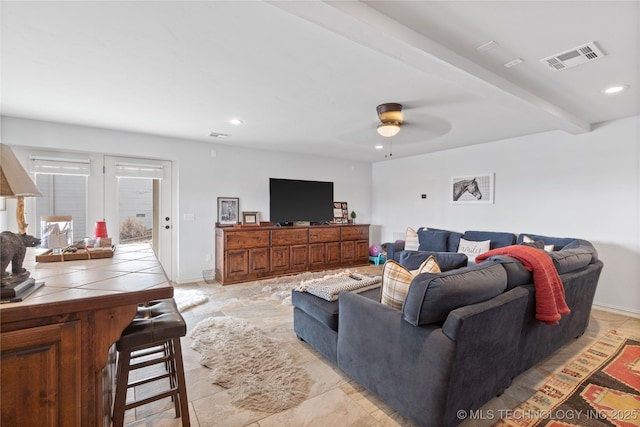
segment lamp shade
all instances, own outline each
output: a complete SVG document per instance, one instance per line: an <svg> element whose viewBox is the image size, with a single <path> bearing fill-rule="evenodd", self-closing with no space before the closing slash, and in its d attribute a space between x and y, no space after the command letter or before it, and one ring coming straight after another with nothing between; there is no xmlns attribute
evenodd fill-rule
<svg viewBox="0 0 640 427"><path fill-rule="evenodd" d="M396 135L400 130L400 126L398 123L394 122L390 122L386 123L382 123L377 126L377 131L381 136L386 137L392 137Z"/></svg>
<svg viewBox="0 0 640 427"><path fill-rule="evenodd" d="M0 196L5 197L36 196L41 196L41 194L30 176L22 166L13 152L10 147L4 144L0 143Z"/></svg>

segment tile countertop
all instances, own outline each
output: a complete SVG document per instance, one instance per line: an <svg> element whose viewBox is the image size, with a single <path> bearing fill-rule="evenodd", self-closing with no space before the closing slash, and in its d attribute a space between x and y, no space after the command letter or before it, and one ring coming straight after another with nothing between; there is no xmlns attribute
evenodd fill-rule
<svg viewBox="0 0 640 427"><path fill-rule="evenodd" d="M14 321L22 321L47 316L53 316L88 309L100 309L134 302L139 303L173 296L173 288L165 273L150 247L145 244L118 245L112 258L55 262L36 262L34 257L46 250L29 247L23 265L37 281L44 281L44 286L37 290L21 302L0 304L0 322L3 324Z"/></svg>

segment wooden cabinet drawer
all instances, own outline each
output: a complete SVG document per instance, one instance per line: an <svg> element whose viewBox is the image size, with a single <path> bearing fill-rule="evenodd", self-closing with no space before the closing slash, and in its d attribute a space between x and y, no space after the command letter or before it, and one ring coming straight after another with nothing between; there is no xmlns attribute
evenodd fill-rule
<svg viewBox="0 0 640 427"><path fill-rule="evenodd" d="M336 227L332 228L311 228L309 231L309 243L334 242L340 241L340 228Z"/></svg>
<svg viewBox="0 0 640 427"><path fill-rule="evenodd" d="M225 247L227 250L234 249L245 249L259 247L269 247L269 242L270 232L266 230L254 231L242 231L225 233L225 237L226 243Z"/></svg>
<svg viewBox="0 0 640 427"><path fill-rule="evenodd" d="M342 236L342 240L361 240L365 239L368 240L369 236L369 226L351 226L349 227L341 227Z"/></svg>
<svg viewBox="0 0 640 427"><path fill-rule="evenodd" d="M274 246L293 245L308 244L308 228L301 229L293 229L271 230L271 245Z"/></svg>

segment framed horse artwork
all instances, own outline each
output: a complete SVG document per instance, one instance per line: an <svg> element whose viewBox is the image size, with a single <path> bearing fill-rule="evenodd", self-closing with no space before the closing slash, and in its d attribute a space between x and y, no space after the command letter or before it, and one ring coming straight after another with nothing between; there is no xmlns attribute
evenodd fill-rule
<svg viewBox="0 0 640 427"><path fill-rule="evenodd" d="M452 186L451 188L452 194L451 203L457 203L484 204L492 204L494 201L494 173L482 174L459 177L452 178Z"/></svg>

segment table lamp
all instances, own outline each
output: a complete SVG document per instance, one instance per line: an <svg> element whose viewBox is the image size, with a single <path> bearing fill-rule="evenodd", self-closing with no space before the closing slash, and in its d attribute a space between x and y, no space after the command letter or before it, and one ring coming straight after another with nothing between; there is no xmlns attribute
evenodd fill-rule
<svg viewBox="0 0 640 427"><path fill-rule="evenodd" d="M19 234L3 233L0 242L3 258L0 284L2 289L2 298L11 297L9 288L26 283L30 275L22 266L26 246L37 246L41 240L26 235L27 227L24 204L24 197L42 196L29 175L20 163L9 146L0 143L0 197L11 198L17 198L16 216ZM12 275L5 271L10 262L12 266Z"/></svg>
<svg viewBox="0 0 640 427"><path fill-rule="evenodd" d="M21 234L26 234L28 225L26 221L24 203L24 197L42 196L30 176L22 166L9 146L0 143L0 196L8 198L17 198L16 218L18 226L18 232Z"/></svg>

